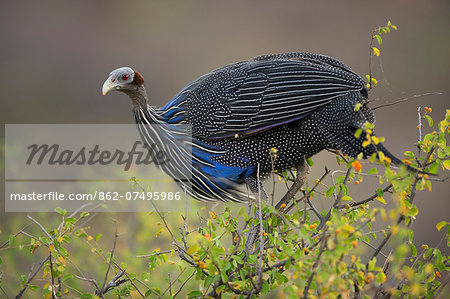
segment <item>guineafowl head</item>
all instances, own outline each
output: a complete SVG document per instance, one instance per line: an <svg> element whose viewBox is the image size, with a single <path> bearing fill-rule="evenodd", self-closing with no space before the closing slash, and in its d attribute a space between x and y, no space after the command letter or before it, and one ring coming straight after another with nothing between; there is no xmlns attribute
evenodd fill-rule
<svg viewBox="0 0 450 299"><path fill-rule="evenodd" d="M102 94L105 95L110 91L114 91L115 90L123 92L129 96L135 106L139 103L146 103L146 95L144 87L144 79L140 73L136 71L129 67L121 67L111 72L108 78L104 83L102 89Z"/></svg>

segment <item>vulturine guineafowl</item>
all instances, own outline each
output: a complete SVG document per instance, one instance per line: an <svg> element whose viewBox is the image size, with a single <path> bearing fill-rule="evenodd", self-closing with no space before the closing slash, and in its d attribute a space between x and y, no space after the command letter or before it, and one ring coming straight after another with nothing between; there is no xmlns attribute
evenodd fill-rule
<svg viewBox="0 0 450 299"><path fill-rule="evenodd" d="M375 123L374 114L366 104L368 95L364 80L339 60L326 56L308 53L288 53L262 56L254 59L225 66L200 77L183 88L169 103L162 107L149 107L142 75L127 66L112 71L103 86L103 95L112 90L122 91L130 97L135 120L138 125L153 125L149 128L138 126L145 143L167 153L174 162L161 165L162 169L174 178L185 175L192 185L187 191L195 198L201 200L243 201L248 199L247 193L238 190L239 184L246 183L254 194L258 191L257 168L262 177L272 171L271 148L277 149L277 156L274 162L274 170L280 171L295 167L304 160L325 149L338 150L354 158L362 152L364 159L380 150L396 164L401 164L400 160L395 157L381 144L361 146L366 137L364 130L358 139L354 133L367 122ZM192 146L192 156L190 157L182 147ZM184 139L188 134L193 140ZM191 129L186 131L186 125Z"/></svg>

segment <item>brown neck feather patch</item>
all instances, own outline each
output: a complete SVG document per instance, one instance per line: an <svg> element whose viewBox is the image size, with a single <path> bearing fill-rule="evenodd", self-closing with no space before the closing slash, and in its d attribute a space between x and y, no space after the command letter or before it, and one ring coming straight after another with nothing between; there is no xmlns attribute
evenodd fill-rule
<svg viewBox="0 0 450 299"><path fill-rule="evenodd" d="M139 86L143 85L144 83L144 79L143 77L139 72L135 71L134 72L134 78L132 84Z"/></svg>

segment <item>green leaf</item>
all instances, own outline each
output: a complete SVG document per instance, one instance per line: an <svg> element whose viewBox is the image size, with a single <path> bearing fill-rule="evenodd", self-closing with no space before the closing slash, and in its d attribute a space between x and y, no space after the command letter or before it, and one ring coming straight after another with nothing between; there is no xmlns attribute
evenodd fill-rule
<svg viewBox="0 0 450 299"><path fill-rule="evenodd" d="M76 218L72 217L68 217L70 218L65 219L65 223L72 223L72 224L76 222L77 221Z"/></svg>
<svg viewBox="0 0 450 299"><path fill-rule="evenodd" d="M384 191L380 188L379 187L376 191L377 195L381 197L383 197L384 193Z"/></svg>
<svg viewBox="0 0 450 299"><path fill-rule="evenodd" d="M61 215L64 216L67 212L68 211L59 207L56 207L55 209L55 213L56 212Z"/></svg>
<svg viewBox="0 0 450 299"><path fill-rule="evenodd" d="M266 294L268 293L270 289L270 285L269 284L266 280L263 280L261 292L263 293L261 294Z"/></svg>
<svg viewBox="0 0 450 299"><path fill-rule="evenodd" d="M192 291L189 293L188 294L188 299L200 297L204 296L203 295L203 293L202 292L197 290L198 291Z"/></svg>
<svg viewBox="0 0 450 299"><path fill-rule="evenodd" d="M410 244L411 256L413 257L417 256L417 250L415 245L414 244Z"/></svg>
<svg viewBox="0 0 450 299"><path fill-rule="evenodd" d="M314 164L311 158L307 158L306 161L309 166L313 166Z"/></svg>
<svg viewBox="0 0 450 299"><path fill-rule="evenodd" d="M373 258L373 259L369 261L368 267L368 271L373 271L375 270L376 262L376 258Z"/></svg>
<svg viewBox="0 0 450 299"><path fill-rule="evenodd" d="M344 201L351 201L352 199L350 196L346 195L344 196L343 196L341 200Z"/></svg>
<svg viewBox="0 0 450 299"><path fill-rule="evenodd" d="M333 193L335 189L335 186L331 186L326 192L325 195L326 197L330 197Z"/></svg>
<svg viewBox="0 0 450 299"><path fill-rule="evenodd" d="M382 43L382 39L380 35L376 35L374 36L378 43L379 44L381 45Z"/></svg>
<svg viewBox="0 0 450 299"><path fill-rule="evenodd" d="M378 173L377 168L373 167L375 168L370 169L368 172L369 176L371 174L377 174Z"/></svg>
<svg viewBox="0 0 450 299"><path fill-rule="evenodd" d="M14 235L10 235L9 238L9 246L12 247L16 245L16 239Z"/></svg>
<svg viewBox="0 0 450 299"><path fill-rule="evenodd" d="M377 284L381 284L381 283L385 282L386 277L385 273L384 273L380 271L376 276L376 282Z"/></svg>
<svg viewBox="0 0 450 299"><path fill-rule="evenodd" d="M66 276L65 274L61 280L61 282L64 282L68 280L69 279L73 278L75 276L72 274L66 274Z"/></svg>
<svg viewBox="0 0 450 299"><path fill-rule="evenodd" d="M100 233L96 235L94 239L96 242L99 240L102 235L101 233Z"/></svg>
<svg viewBox="0 0 450 299"><path fill-rule="evenodd" d="M2 264L2 260L0 256L0 266Z"/></svg>
<svg viewBox="0 0 450 299"><path fill-rule="evenodd" d="M439 168L439 164L436 162L434 162L428 169L429 172L433 174L436 174Z"/></svg>
<svg viewBox="0 0 450 299"><path fill-rule="evenodd" d="M446 221L443 221L439 222L436 226L436 227L438 230L439 232L446 224L447 226L447 222Z"/></svg>
<svg viewBox="0 0 450 299"><path fill-rule="evenodd" d="M432 120L431 116L427 115L425 115L425 117L427 120L430 127L434 126L433 125L433 118Z"/></svg>

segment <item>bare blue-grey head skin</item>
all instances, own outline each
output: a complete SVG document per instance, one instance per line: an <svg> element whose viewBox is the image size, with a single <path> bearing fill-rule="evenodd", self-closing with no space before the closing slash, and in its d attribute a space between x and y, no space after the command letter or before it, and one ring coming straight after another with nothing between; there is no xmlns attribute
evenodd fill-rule
<svg viewBox="0 0 450 299"><path fill-rule="evenodd" d="M102 94L105 95L110 91L120 91L128 95L132 102L133 106L137 106L141 105L146 106L147 101L147 97L146 92L144 86L144 79L140 73L136 71L129 67L121 67L111 72L108 78L104 83L102 89Z"/></svg>

